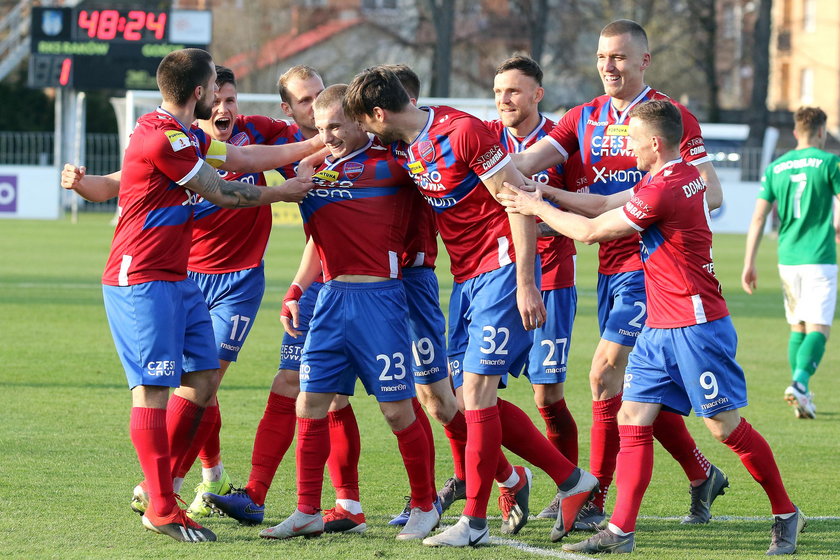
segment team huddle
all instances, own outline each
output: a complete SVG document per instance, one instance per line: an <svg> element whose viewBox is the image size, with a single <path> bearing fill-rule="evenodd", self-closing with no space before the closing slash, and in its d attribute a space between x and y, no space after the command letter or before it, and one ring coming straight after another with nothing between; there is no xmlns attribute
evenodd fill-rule
<svg viewBox="0 0 840 560"><path fill-rule="evenodd" d="M130 435L146 479L135 487L131 504L146 529L186 542L216 541L216 535L197 520L221 513L249 525L262 524L271 480L295 436L297 506L281 524L260 530L260 537L278 539L367 530L359 489L360 431L349 399L358 381L375 397L396 441L408 477L409 500L389 524L401 527L395 538L436 546L467 547L489 543L488 503L496 481L502 533L516 535L529 520L532 471L511 463L503 448L547 473L558 492L536 517L553 519L549 540L559 543L572 531L593 531L589 539L561 545L567 551L622 554L635 550L636 518L652 474L654 437L679 462L690 484L689 512L681 523L709 523L712 504L730 483L697 447L683 420L693 409L717 439L733 450L769 497L774 518L768 555L793 554L806 519L788 496L769 445L738 412L747 402L744 373L734 358L738 341L714 271L709 213L724 199L696 119L687 109L643 82L650 59L646 33L637 23L619 19L601 30L597 64L606 94L570 110L556 123L539 113L543 72L530 57L514 56L497 67L493 90L500 118L489 123L447 106L419 107L419 77L405 65L381 65L362 71L350 83L325 86L317 70L297 65L279 77L280 105L293 123L238 113L234 74L197 48L172 52L156 73L163 104L138 120L119 171L107 176L86 175L84 168L65 164L61 184L96 202L119 196L119 219L102 283L108 322L132 392ZM244 487L235 489L221 461L218 391L223 376L243 346L266 289L262 262L271 228L271 202L298 202L307 241L298 271L283 300L281 357L254 440L250 474ZM574 240L599 244L598 309L600 337L589 375L593 398L589 471L579 468L578 431L563 394L576 305ZM497 391L523 375L530 383L545 431ZM435 449L430 417L444 426L455 471L439 490L435 478ZM446 322L440 306L435 268L438 234L450 257L453 288ZM814 417L807 382L816 364L785 391L798 415ZM202 481L186 511L175 500L195 459L202 461ZM336 495L335 506L324 510L321 501L325 464ZM459 521L437 532L442 514L463 499ZM614 477L618 491L611 515L604 505Z"/></svg>

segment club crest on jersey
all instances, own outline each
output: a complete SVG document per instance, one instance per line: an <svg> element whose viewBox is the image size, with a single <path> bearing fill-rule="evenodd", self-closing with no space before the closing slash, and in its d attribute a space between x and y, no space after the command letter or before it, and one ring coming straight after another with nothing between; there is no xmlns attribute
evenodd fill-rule
<svg viewBox="0 0 840 560"><path fill-rule="evenodd" d="M352 162L346 162L343 167L343 172L345 176L348 180L352 181L356 179L361 176L364 170L364 164L360 162Z"/></svg>
<svg viewBox="0 0 840 560"><path fill-rule="evenodd" d="M435 148L433 144L429 141L423 141L418 144L418 149L420 157L425 161L430 163L434 161L435 157Z"/></svg>
<svg viewBox="0 0 840 560"><path fill-rule="evenodd" d="M177 152L191 145L190 139L188 138L186 134L180 131L169 130L164 132L165 133L172 147L173 151Z"/></svg>
<svg viewBox="0 0 840 560"><path fill-rule="evenodd" d="M229 139L228 143L238 146L243 146L249 144L249 140L247 134L244 132L240 132Z"/></svg>
<svg viewBox="0 0 840 560"><path fill-rule="evenodd" d="M408 163L408 168L410 173L414 175L420 175L424 173L425 169L424 164L420 161L413 161Z"/></svg>

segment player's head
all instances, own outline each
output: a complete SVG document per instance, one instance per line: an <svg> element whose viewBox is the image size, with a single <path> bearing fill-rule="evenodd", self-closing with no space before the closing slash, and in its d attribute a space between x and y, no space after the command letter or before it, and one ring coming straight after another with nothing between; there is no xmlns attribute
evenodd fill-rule
<svg viewBox="0 0 840 560"><path fill-rule="evenodd" d="M408 65L402 64L388 64L381 67L391 70L397 77L409 96L411 102L415 104L420 94L420 80L418 76Z"/></svg>
<svg viewBox="0 0 840 560"><path fill-rule="evenodd" d="M316 134L312 104L314 100L324 89L323 80L316 70L306 65L298 65L292 67L278 78L278 90L281 97L281 107L285 114L295 122L307 138Z"/></svg>
<svg viewBox="0 0 840 560"><path fill-rule="evenodd" d="M198 120L199 127L206 133L218 141L225 142L229 140L232 133L235 120L238 115L237 88L234 74L231 69L220 65L216 65L216 83L219 89L216 93L209 120Z"/></svg>
<svg viewBox="0 0 840 560"><path fill-rule="evenodd" d="M651 165L661 158L663 164L679 153L679 148L683 132L682 118L678 107L668 100L651 100L639 104L632 108L628 114L630 118L628 129L630 145L637 159L637 168L643 171L651 170Z"/></svg>
<svg viewBox="0 0 840 560"><path fill-rule="evenodd" d="M600 34L597 53L597 67L606 93L615 99L632 100L644 88L644 73L650 62L650 57L647 36L643 28L636 22L629 20L617 20L604 27Z"/></svg>
<svg viewBox="0 0 840 560"><path fill-rule="evenodd" d="M505 127L516 127L538 115L538 105L544 95L542 84L543 73L538 63L527 56L515 56L504 61L497 67L493 87L495 102L500 119Z"/></svg>
<svg viewBox="0 0 840 560"><path fill-rule="evenodd" d="M794 114L795 125L794 134L798 140L821 148L825 145L827 115L823 110L817 107L800 107Z"/></svg>
<svg viewBox="0 0 840 560"><path fill-rule="evenodd" d="M184 106L194 99L196 103L195 108L195 118L202 119L209 118L215 96L216 86L215 82L216 76L212 58L209 53L200 49L188 48L171 52L162 60L157 69L156 77L159 89L164 102L179 106Z"/></svg>
<svg viewBox="0 0 840 560"><path fill-rule="evenodd" d="M381 66L377 66L365 70L354 77L344 98L344 111L349 118L360 121L364 129L379 136L383 144L389 144L399 139L400 135L388 121L387 112L398 113L404 111L410 104L410 97L394 72Z"/></svg>
<svg viewBox="0 0 840 560"><path fill-rule="evenodd" d="M313 104L315 125L319 136L331 153L334 158L341 158L363 147L369 140L367 132L362 129L358 121L349 118L345 115L342 105L343 100L348 88L347 84L337 84L328 87L318 95Z"/></svg>

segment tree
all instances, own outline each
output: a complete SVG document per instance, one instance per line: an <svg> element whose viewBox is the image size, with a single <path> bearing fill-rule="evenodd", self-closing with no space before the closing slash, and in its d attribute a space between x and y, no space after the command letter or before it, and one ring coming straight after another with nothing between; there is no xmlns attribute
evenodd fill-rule
<svg viewBox="0 0 840 560"><path fill-rule="evenodd" d="M747 147L756 148L762 146L764 134L768 123L768 111L766 103L769 85L770 52L769 52L771 28L772 0L760 0L758 16L755 24L753 62L753 88L751 94L747 120L750 127L748 139L746 143Z"/></svg>
<svg viewBox="0 0 840 560"><path fill-rule="evenodd" d="M455 15L455 0L427 0L428 5L435 31L436 39L433 51L433 69L431 81L431 97L449 97L450 83L453 35Z"/></svg>

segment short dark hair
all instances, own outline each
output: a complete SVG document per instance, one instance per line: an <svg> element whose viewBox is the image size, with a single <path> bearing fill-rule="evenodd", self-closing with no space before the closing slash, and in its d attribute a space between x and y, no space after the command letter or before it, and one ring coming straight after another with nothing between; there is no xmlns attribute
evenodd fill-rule
<svg viewBox="0 0 840 560"><path fill-rule="evenodd" d="M341 103L345 95L348 88L347 84L334 84L324 89L315 99L313 103L313 108L320 109L330 107L336 103Z"/></svg>
<svg viewBox="0 0 840 560"><path fill-rule="evenodd" d="M647 125L653 128L656 136L661 136L670 147L679 147L683 133L682 117L679 108L669 100L658 99L640 103L630 110L627 117L640 119Z"/></svg>
<svg viewBox="0 0 840 560"><path fill-rule="evenodd" d="M827 117L826 113L820 108L816 107L801 107L794 113L795 125L795 129L799 132L811 137L816 136L820 128L826 126Z"/></svg>
<svg viewBox="0 0 840 560"><path fill-rule="evenodd" d="M639 42L647 51L649 47L647 34L641 25L634 21L626 19L620 19L610 23L602 29L600 36L605 37L611 37L625 34L629 34L633 39Z"/></svg>
<svg viewBox="0 0 840 560"><path fill-rule="evenodd" d="M216 85L220 88L229 83L235 88L237 87L234 72L230 68L219 65L215 66L217 75L216 80Z"/></svg>
<svg viewBox="0 0 840 560"><path fill-rule="evenodd" d="M315 77L321 78L320 74L312 67L305 65L297 65L290 68L278 78L278 91L283 102L290 103L290 99L288 91L288 84L291 79L295 78L305 80Z"/></svg>
<svg viewBox="0 0 840 560"><path fill-rule="evenodd" d="M531 77L536 81L539 86L542 86L543 72L539 64L529 56L519 55L507 59L496 68L496 75L503 73L510 70L517 70L523 74Z"/></svg>
<svg viewBox="0 0 840 560"><path fill-rule="evenodd" d="M343 102L344 111L348 118L359 120L365 115L373 115L375 107L396 112L402 111L410 102L410 98L394 72L381 66L376 66L365 70L355 76L350 84Z"/></svg>
<svg viewBox="0 0 840 560"><path fill-rule="evenodd" d="M213 71L213 61L211 55L206 51L194 48L187 48L170 52L160 63L157 69L156 78L160 92L164 100L180 106L186 104L196 87L203 85L207 82Z"/></svg>
<svg viewBox="0 0 840 560"><path fill-rule="evenodd" d="M411 98L417 99L420 94L420 80L417 74L406 64L388 64L381 67L391 70L397 77Z"/></svg>

